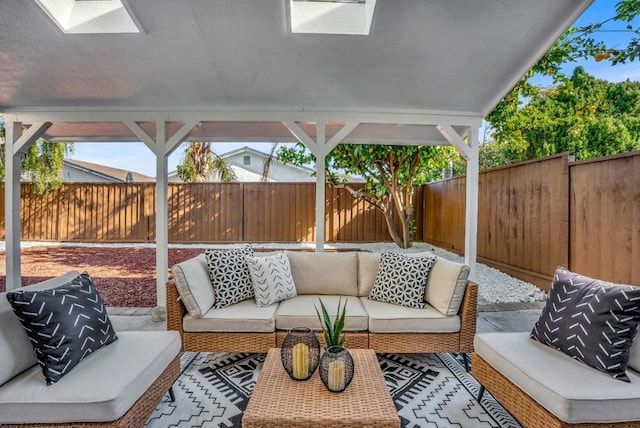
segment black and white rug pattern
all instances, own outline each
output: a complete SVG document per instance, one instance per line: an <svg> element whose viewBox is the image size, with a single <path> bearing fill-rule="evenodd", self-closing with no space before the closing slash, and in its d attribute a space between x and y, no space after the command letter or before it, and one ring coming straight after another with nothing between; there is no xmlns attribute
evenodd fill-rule
<svg viewBox="0 0 640 428"><path fill-rule="evenodd" d="M477 381L463 368L461 356L445 353L433 354L378 354L378 359L401 421L402 427L417 428L431 427L436 428L453 427L468 428L521 428L520 424L488 393L484 394L481 405L474 400L479 388ZM173 385L176 402L170 402L167 394L146 423L149 428L186 427L241 427L242 415L256 382L266 354L191 353L186 351L181 358L182 374Z"/></svg>

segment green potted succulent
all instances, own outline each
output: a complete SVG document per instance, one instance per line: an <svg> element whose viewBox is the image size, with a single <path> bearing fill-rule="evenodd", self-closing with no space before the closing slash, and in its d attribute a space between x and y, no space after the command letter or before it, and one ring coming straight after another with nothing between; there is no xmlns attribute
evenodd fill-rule
<svg viewBox="0 0 640 428"><path fill-rule="evenodd" d="M339 300L336 317L333 324L325 306L320 298L320 303L322 316L315 305L314 305L317 315L322 327L324 340L326 349L328 349L334 346L338 346L342 347L344 345L346 338L342 331L344 327L346 314L346 309L347 299L341 309L341 299Z"/></svg>
<svg viewBox="0 0 640 428"><path fill-rule="evenodd" d="M354 374L354 362L352 357L348 350L343 347L347 337L342 333L345 323L347 301L341 306L341 298L338 303L337 313L333 324L322 299L320 302L322 315L316 306L315 310L322 326L325 345L325 351L320 359L319 368L319 373L321 380L327 389L332 392L343 392L351 382Z"/></svg>

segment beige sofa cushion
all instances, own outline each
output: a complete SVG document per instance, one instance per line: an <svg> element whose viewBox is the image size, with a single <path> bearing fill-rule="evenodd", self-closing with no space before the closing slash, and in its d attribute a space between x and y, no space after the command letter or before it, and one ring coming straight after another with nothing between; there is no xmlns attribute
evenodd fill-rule
<svg viewBox="0 0 640 428"><path fill-rule="evenodd" d="M363 297L368 296L374 284L376 277L381 257L381 253L359 252L357 253L358 260L358 296Z"/></svg>
<svg viewBox="0 0 640 428"><path fill-rule="evenodd" d="M112 421L121 417L151 385L180 352L181 344L179 333L173 331L147 331L143 332L118 332L119 339L108 346L100 349L80 363L56 384L47 387L40 366L34 366L0 387L0 423L65 423L85 421L90 422Z"/></svg>
<svg viewBox="0 0 640 428"><path fill-rule="evenodd" d="M275 328L275 314L279 304L275 304L264 307L258 307L254 299L248 299L227 307L219 309L212 308L201 317L194 317L189 314L185 315L183 322L183 327L185 331L190 332L274 332Z"/></svg>
<svg viewBox="0 0 640 428"><path fill-rule="evenodd" d="M305 252L287 251L296 288L298 295L333 295L358 296L357 252L343 252L327 253Z"/></svg>
<svg viewBox="0 0 640 428"><path fill-rule="evenodd" d="M215 302L215 296L212 284L209 276L209 272L204 253L173 266L172 271L177 290L184 305L190 315L194 317L200 317L210 309Z"/></svg>
<svg viewBox="0 0 640 428"><path fill-rule="evenodd" d="M377 333L455 333L460 331L461 324L459 316L445 316L427 304L424 309L410 308L383 302L369 300L365 297L361 297L362 303L369 317L368 328L370 332Z"/></svg>
<svg viewBox="0 0 640 428"><path fill-rule="evenodd" d="M622 382L579 362L564 354L529 338L529 333L487 333L475 335L474 350L493 367L559 419L569 423L640 421L640 374L628 369L630 383Z"/></svg>
<svg viewBox="0 0 640 428"><path fill-rule="evenodd" d="M339 301L344 305L346 300L345 331L362 331L367 330L368 324L368 319L367 314L359 298L355 297L320 295L300 295L291 299L281 302L276 314L276 328L280 330L288 330L295 327L306 327L317 330L321 330L321 325L318 319L314 306L320 311L320 298L325 305L328 313L332 320L334 321Z"/></svg>
<svg viewBox="0 0 640 428"><path fill-rule="evenodd" d="M451 316L458 314L461 303L465 293L468 275L470 270L468 266L463 264L447 260L439 256L437 261L430 271L425 292L425 301L443 314Z"/></svg>
<svg viewBox="0 0 640 428"><path fill-rule="evenodd" d="M31 343L19 320L14 313L8 301L5 297L6 293L0 293L0 385L26 369L33 366L37 363L35 352ZM79 271L69 271L68 273L27 287L21 288L21 290L41 290L48 289L60 286L69 282L79 275ZM41 370L39 366L37 370Z"/></svg>

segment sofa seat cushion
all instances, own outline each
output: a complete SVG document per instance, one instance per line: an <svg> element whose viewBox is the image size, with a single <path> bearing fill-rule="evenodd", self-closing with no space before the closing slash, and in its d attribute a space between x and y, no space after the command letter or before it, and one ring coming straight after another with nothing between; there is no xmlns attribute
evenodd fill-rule
<svg viewBox="0 0 640 428"><path fill-rule="evenodd" d="M568 423L640 421L640 374L628 369L630 383L621 382L566 355L529 338L529 333L486 333L476 335L474 342L475 352L485 360L494 368L559 419Z"/></svg>
<svg viewBox="0 0 640 428"><path fill-rule="evenodd" d="M320 311L320 298L325 305L328 313L332 321L334 321L339 301L343 306L346 300L346 313L344 331L363 331L367 330L368 324L368 319L367 314L359 298L333 295L298 295L297 297L281 302L276 314L276 328L280 330L288 330L295 327L307 327L316 330L321 330L321 325L317 317L316 308Z"/></svg>
<svg viewBox="0 0 640 428"><path fill-rule="evenodd" d="M410 308L388 303L370 300L362 296L361 301L369 317L368 328L370 332L375 333L454 333L460 331L461 325L459 316L445 316L428 304L423 309L415 308Z"/></svg>
<svg viewBox="0 0 640 428"><path fill-rule="evenodd" d="M32 345L19 319L13 311L5 293L0 293L0 385L25 370L37 364L36 354ZM58 277L55 277L37 284L21 288L18 290L28 290L33 291L54 288L60 286L69 282L78 276L80 273L74 270Z"/></svg>
<svg viewBox="0 0 640 428"><path fill-rule="evenodd" d="M275 304L264 307L258 307L254 299L249 299L234 304L230 306L219 309L212 308L201 317L197 318L187 314L183 320L183 327L186 332L275 332L275 314L279 304Z"/></svg>
<svg viewBox="0 0 640 428"><path fill-rule="evenodd" d="M139 399L170 363L180 353L181 343L179 333L172 331L147 331L143 332L118 332L119 339L109 346L102 348L89 357L80 362L73 370L57 383L47 387L40 367L35 366L22 373L0 387L0 423L47 423L96 422L112 421L119 418Z"/></svg>
<svg viewBox="0 0 640 428"><path fill-rule="evenodd" d="M358 296L358 267L357 252L344 252L326 253L287 251L294 281L298 295L335 295Z"/></svg>

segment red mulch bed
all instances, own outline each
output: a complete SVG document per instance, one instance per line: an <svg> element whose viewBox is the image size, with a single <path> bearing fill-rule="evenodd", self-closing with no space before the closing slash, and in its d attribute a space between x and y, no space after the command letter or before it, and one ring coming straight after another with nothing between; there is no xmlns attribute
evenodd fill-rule
<svg viewBox="0 0 640 428"><path fill-rule="evenodd" d="M21 252L22 280L24 285L30 285L65 273L70 270L86 271L90 274L104 301L107 306L156 307L155 248L58 247L46 247L24 248ZM169 249L169 267L203 252L202 249ZM5 291L6 279L5 252L0 254L0 292Z"/></svg>

